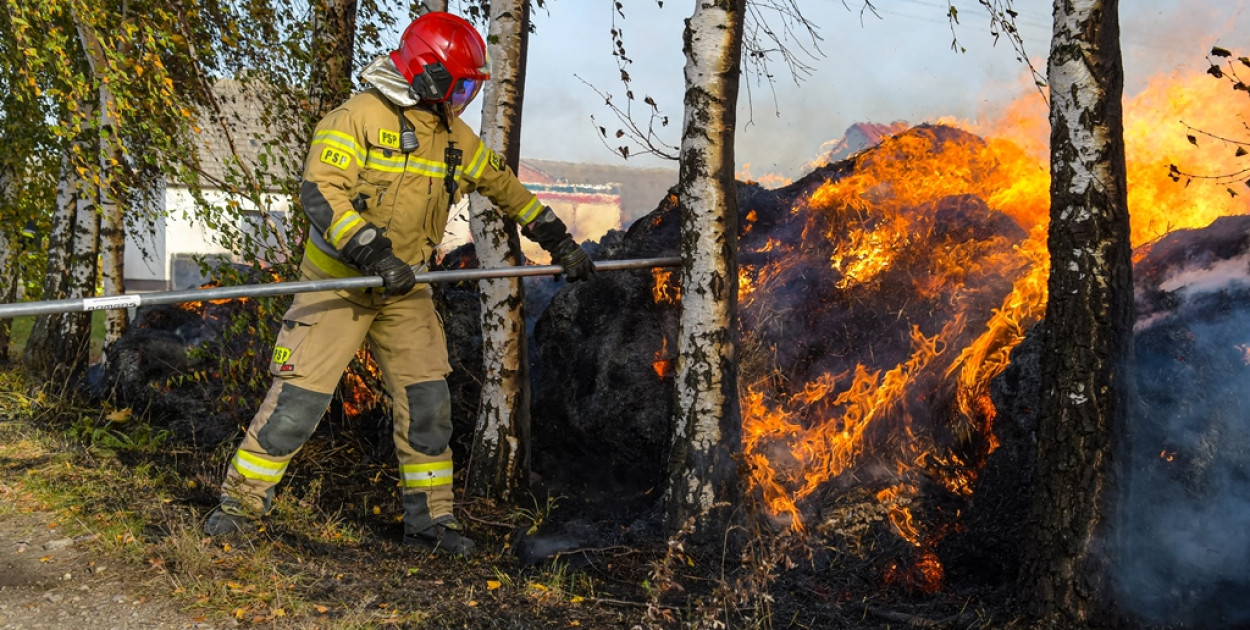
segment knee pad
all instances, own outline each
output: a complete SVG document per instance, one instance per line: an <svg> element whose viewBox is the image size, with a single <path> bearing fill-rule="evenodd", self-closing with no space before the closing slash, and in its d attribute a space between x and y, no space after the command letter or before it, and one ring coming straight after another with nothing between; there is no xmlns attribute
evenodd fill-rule
<svg viewBox="0 0 1250 630"><path fill-rule="evenodd" d="M437 456L446 449L450 441L452 432L450 391L445 380L439 380L413 384L405 388L407 398L409 415L408 442L416 451L429 456Z"/></svg>
<svg viewBox="0 0 1250 630"><path fill-rule="evenodd" d="M273 413L257 433L257 440L267 453L277 456L284 456L293 453L301 447L311 435L328 406L332 396L331 394L321 394L290 385L284 384L276 402Z"/></svg>

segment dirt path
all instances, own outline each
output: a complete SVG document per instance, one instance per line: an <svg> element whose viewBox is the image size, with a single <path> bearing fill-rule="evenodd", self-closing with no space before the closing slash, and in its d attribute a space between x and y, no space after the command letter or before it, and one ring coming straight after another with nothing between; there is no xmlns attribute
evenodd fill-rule
<svg viewBox="0 0 1250 630"><path fill-rule="evenodd" d="M86 628L92 630L219 628L234 627L236 623L194 617L182 612L174 600L154 595L159 591L158 576L117 559L105 559L91 548L96 542L86 537L72 538L63 533L50 513L0 513L0 628L16 630Z"/></svg>

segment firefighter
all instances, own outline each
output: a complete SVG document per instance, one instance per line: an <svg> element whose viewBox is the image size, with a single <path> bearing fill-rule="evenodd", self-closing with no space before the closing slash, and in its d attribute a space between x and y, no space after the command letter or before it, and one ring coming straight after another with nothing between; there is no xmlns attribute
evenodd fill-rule
<svg viewBox="0 0 1250 630"><path fill-rule="evenodd" d="M420 15L404 32L397 49L371 62L360 75L368 87L328 114L317 126L306 159L300 198L311 227L300 271L303 279L325 279L360 275L381 276L385 286L379 289L297 294L283 320L269 368L275 379L234 456L221 489L221 502L205 523L207 535L251 530L271 506L275 490L290 460L313 433L346 366L367 338L393 398L393 436L397 449L404 510L404 544L468 556L475 546L453 514L450 394L444 377L450 370L444 334L427 285L417 283L413 268L427 265L443 235L451 207L466 194L476 190L522 226L522 233L549 252L571 282L591 278L596 268L585 251L573 240L562 221L519 182L501 156L490 150L459 116L491 74L484 39L468 22L447 12Z"/></svg>

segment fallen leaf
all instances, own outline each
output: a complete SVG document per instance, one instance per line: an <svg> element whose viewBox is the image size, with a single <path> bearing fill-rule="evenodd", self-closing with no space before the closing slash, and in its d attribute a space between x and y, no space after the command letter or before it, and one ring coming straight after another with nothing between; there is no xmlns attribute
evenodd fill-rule
<svg viewBox="0 0 1250 630"><path fill-rule="evenodd" d="M580 603L584 601L586 599L582 596L573 596L570 600L571 603Z"/></svg>
<svg viewBox="0 0 1250 630"><path fill-rule="evenodd" d="M501 586L501 582L494 580L488 580L486 582L488 590L498 590Z"/></svg>
<svg viewBox="0 0 1250 630"><path fill-rule="evenodd" d="M129 407L124 409L116 410L107 414L106 419L108 422L121 423L125 422L131 418L132 411Z"/></svg>
<svg viewBox="0 0 1250 630"><path fill-rule="evenodd" d="M54 556L48 555L49 556L44 556L39 559L40 562L48 562L53 559Z"/></svg>
<svg viewBox="0 0 1250 630"><path fill-rule="evenodd" d="M315 605L314 608L319 614L325 614L329 611L329 607L322 605Z"/></svg>
<svg viewBox="0 0 1250 630"><path fill-rule="evenodd" d="M471 600L466 604L470 607L476 607L479 603L475 600Z"/></svg>

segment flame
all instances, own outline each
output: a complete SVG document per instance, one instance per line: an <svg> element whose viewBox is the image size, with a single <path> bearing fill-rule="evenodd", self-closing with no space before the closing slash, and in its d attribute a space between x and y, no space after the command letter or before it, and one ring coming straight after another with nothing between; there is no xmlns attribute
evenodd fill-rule
<svg viewBox="0 0 1250 630"><path fill-rule="evenodd" d="M674 304L680 301L680 287L671 282L673 272L671 269L659 268L652 268L652 273L654 280L653 290L652 288L654 302L658 304Z"/></svg>
<svg viewBox="0 0 1250 630"><path fill-rule="evenodd" d="M965 125L985 139L939 143L921 132L887 138L877 149L858 154L852 173L819 186L795 211L822 218L806 222L800 240L805 243L821 239L834 245L828 264L839 273L836 289L846 290L878 283L908 249L928 244L914 209L955 195L973 195L1015 220L1028 237L988 261L954 245L935 269L916 270L916 287L927 296L949 295L958 312L939 332L912 329L910 357L887 370L860 366L841 374L822 374L797 385L778 373L756 379L742 389L743 442L752 486L777 521L796 531L804 530L802 501L830 482L848 475L869 456L888 463L889 486L875 495L887 512L891 529L918 551L910 563L897 563L886 571L887 581L931 593L941 587L942 567L934 550L942 531L913 513L924 476L959 497L971 494L978 470L998 444L993 425L997 412L989 395L989 383L1009 365L1009 353L1022 341L1027 330L1044 315L1049 267L1046 244L1049 216L1048 123L1044 100L1031 90L1005 111L998 121ZM1125 134L1132 245L1140 248L1172 230L1206 226L1217 217L1247 213L1250 194L1233 196L1224 186L1177 183L1168 175L1173 163L1193 173L1227 174L1239 170L1232 150L1220 150L1207 135L1196 146L1186 138L1197 127L1222 138L1245 135L1238 107L1244 104L1225 83L1197 73L1157 79L1125 103ZM908 390L931 386L930 373L953 383L959 420L982 437L983 448L962 457L913 427L907 401L925 394ZM954 347L966 324L958 299L971 264L992 265L1013 280L1012 289L986 321L984 330L972 330ZM768 265L743 265L739 280L740 301L748 309L766 295L785 262L786 250L801 244L769 242L766 247L780 252ZM1250 366L1250 343L1235 347ZM1172 462L1176 453L1164 449L1159 457ZM746 215L751 229L757 217Z"/></svg>
<svg viewBox="0 0 1250 630"><path fill-rule="evenodd" d="M344 413L350 417L359 415L374 408L381 403L383 388L378 385L382 380L382 370L366 347L361 347L356 351L352 364L360 369L350 369L345 372L340 388Z"/></svg>
<svg viewBox="0 0 1250 630"><path fill-rule="evenodd" d="M667 338L662 338L662 346L660 350L656 351L653 363L653 368L657 375L661 380L666 379L671 372L671 360L668 349Z"/></svg>

